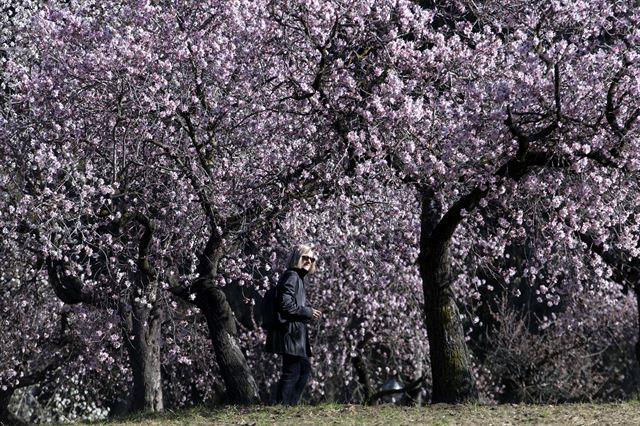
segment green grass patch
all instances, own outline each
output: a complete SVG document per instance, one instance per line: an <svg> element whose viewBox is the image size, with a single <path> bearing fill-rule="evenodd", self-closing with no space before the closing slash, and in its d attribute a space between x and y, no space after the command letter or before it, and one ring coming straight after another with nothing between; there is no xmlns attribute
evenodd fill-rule
<svg viewBox="0 0 640 426"><path fill-rule="evenodd" d="M138 414L102 422L91 422L90 425L145 425L149 426L172 425L241 425L245 426L274 425L377 425L385 426L406 425L524 425L550 424L567 425L629 425L640 424L640 405L636 401L626 403L539 405L510 404L497 406L468 404L460 405L439 404L422 407L401 407L390 405L383 405L367 407L357 405L325 404L312 406L306 405L294 407L270 406L256 406L252 407L230 406L215 408L196 408L175 412L167 412L160 414Z"/></svg>

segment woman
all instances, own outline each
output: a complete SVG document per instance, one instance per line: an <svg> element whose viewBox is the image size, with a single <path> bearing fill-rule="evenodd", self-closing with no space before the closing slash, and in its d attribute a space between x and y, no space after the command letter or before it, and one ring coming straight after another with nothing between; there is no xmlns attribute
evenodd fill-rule
<svg viewBox="0 0 640 426"><path fill-rule="evenodd" d="M278 314L282 321L283 325L267 332L266 346L265 351L273 353L282 354L282 370L277 389L276 403L291 405L298 403L311 372L311 367L309 359L311 353L306 323L321 318L321 311L306 306L306 300L304 279L307 274L316 272L316 257L311 247L306 245L300 245L293 248L290 253L286 270L280 279L276 288L276 302Z"/></svg>

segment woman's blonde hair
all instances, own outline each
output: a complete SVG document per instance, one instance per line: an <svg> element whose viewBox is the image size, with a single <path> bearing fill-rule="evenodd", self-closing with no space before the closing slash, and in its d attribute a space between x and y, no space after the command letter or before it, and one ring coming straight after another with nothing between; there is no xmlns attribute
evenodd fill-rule
<svg viewBox="0 0 640 426"><path fill-rule="evenodd" d="M303 244L292 247L290 252L287 264L287 268L302 268L302 256L313 254L313 250L311 246ZM318 262L313 262L310 269L309 268L309 273L314 273L316 270L316 263Z"/></svg>

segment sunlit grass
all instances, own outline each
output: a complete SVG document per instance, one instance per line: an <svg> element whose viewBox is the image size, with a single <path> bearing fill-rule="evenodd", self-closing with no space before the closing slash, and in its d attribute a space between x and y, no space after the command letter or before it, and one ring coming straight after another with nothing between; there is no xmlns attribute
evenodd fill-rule
<svg viewBox="0 0 640 426"><path fill-rule="evenodd" d="M640 424L640 404L636 402L625 403L540 405L509 404L497 406L468 404L455 406L443 404L423 407L401 407L390 405L366 407L357 405L325 404L312 406L304 405L295 407L267 406L244 407L230 406L215 408L198 407L178 412L167 412L160 414L138 414L102 422L93 422L92 425L271 425L382 425L386 426L419 424L432 425L506 425L539 424L578 425L586 424L603 425L625 425Z"/></svg>

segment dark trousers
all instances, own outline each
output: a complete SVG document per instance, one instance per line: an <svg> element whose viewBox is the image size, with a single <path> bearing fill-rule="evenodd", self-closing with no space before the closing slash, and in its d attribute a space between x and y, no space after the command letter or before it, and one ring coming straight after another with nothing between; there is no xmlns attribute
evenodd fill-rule
<svg viewBox="0 0 640 426"><path fill-rule="evenodd" d="M281 377L277 387L276 403L288 405L294 405L298 403L311 373L311 366L308 358L291 355L283 354Z"/></svg>

